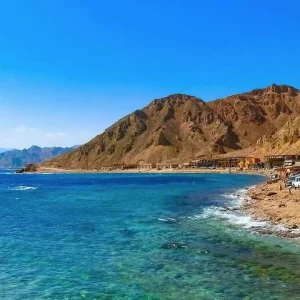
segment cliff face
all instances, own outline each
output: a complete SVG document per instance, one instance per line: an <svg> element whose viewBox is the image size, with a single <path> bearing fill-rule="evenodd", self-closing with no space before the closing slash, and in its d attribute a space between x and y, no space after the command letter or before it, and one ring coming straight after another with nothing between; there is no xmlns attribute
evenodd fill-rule
<svg viewBox="0 0 300 300"><path fill-rule="evenodd" d="M257 142L258 147L263 148L267 154L300 154L300 113L298 117L292 118L285 123L274 135L269 136L265 136Z"/></svg>
<svg viewBox="0 0 300 300"><path fill-rule="evenodd" d="M299 92L297 89L284 85L279 86L275 85L271 85L270 87L263 89L257 89L250 92L233 96L223 99L214 101L208 104L215 112L232 124L234 132L239 136L241 148L246 148L250 146L254 146L259 139L266 136L271 136L288 121L297 117L300 112L300 101Z"/></svg>
<svg viewBox="0 0 300 300"><path fill-rule="evenodd" d="M238 152L247 149L258 148L265 152L279 151L284 143L286 151L296 151L299 147L298 137L299 133L295 127L299 126L300 106L300 93L297 89L284 85L272 85L264 89L257 89L250 92L236 95L206 103L200 99L192 96L178 94L155 100L141 110L136 111L120 120L90 141L77 149L45 163L42 166L75 169L93 169L116 164L127 164L143 162L154 163L165 161L184 161L196 158L204 154L223 154L234 151Z"/></svg>

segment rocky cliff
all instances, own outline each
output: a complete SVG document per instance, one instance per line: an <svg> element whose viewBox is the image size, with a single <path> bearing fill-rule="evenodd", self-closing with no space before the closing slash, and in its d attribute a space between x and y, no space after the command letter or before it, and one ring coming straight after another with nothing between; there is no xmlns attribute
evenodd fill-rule
<svg viewBox="0 0 300 300"><path fill-rule="evenodd" d="M299 152L299 138L300 92L295 88L285 85L273 85L266 88L227 97L210 102L206 102L193 96L178 94L155 100L141 110L136 111L120 120L90 141L77 149L44 163L42 166L71 169L95 169L116 164L154 163L168 161L184 161L196 158L206 154L223 154L243 151L249 149L262 153L280 153L283 149L287 152Z"/></svg>

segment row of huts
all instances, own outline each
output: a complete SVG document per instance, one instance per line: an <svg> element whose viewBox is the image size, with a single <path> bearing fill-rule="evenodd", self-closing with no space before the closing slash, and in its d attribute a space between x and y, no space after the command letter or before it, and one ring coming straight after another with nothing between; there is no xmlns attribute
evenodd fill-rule
<svg viewBox="0 0 300 300"><path fill-rule="evenodd" d="M178 163L171 162L167 163L148 163L142 162L135 164L130 164L116 165L108 168L113 169L117 169L117 168L125 170L128 169L139 169L143 170L158 169L178 169L201 168L243 168L250 169L256 167L263 167L263 165L258 158L250 157L230 157L226 158L208 157L202 157L199 159L188 162Z"/></svg>
<svg viewBox="0 0 300 300"><path fill-rule="evenodd" d="M211 156L209 157L204 156L197 159L189 162L177 163L172 162L158 163L148 163L142 162L135 164L125 164L115 165L104 169L139 169L143 170L160 169L178 169L201 168L236 168L245 169L268 168L275 168L277 169L291 167L289 168L300 167L300 155L271 155L269 156L265 156L264 160L260 160L259 158L247 156L231 157L215 157Z"/></svg>

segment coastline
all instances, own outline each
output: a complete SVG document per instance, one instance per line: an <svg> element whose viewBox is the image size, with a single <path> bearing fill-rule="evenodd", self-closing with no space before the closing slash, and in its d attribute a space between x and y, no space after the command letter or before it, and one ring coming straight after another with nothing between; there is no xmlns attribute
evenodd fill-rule
<svg viewBox="0 0 300 300"><path fill-rule="evenodd" d="M146 169L112 170L108 171L98 170L77 170L43 167L39 167L36 173L44 174L67 173L75 173L118 174L179 174L239 174L260 175L265 177L266 181L247 190L240 204L239 210L247 216L251 217L254 221L261 222L267 222L270 226L267 228L259 228L253 227L248 229L264 234L275 234L284 237L300 237L300 190L292 190L292 195L290 195L288 189L283 189L280 192L280 183L283 188L285 184L281 180L274 182L267 180L274 174L273 170L264 169L258 170L245 170L241 171L225 169L164 169L160 170L154 169ZM275 228L271 229L272 225Z"/></svg>
<svg viewBox="0 0 300 300"><path fill-rule="evenodd" d="M193 174L195 173L204 174L208 173L217 174L246 174L255 175L270 176L275 173L271 170L263 170L265 169L257 170L246 170L238 171L233 168L230 172L228 168L226 169L191 169L193 168L185 169L160 169L162 170L154 169L128 169L124 170L120 169L112 170L99 170L93 169L95 170L77 169L66 169L46 167L39 167L36 172L25 172L28 173L101 173L105 174L114 173L123 173L150 174L154 173L154 174L158 173L170 174L175 173L173 174L189 173Z"/></svg>
<svg viewBox="0 0 300 300"><path fill-rule="evenodd" d="M274 227L274 231L268 228L262 228L257 231L263 234L275 234L283 237L292 238L300 238L300 190L292 189L291 194L287 188L284 188L284 183L281 179L273 182L272 180L259 184L247 192L247 196L243 202L241 208L243 212L251 216L255 220L267 223ZM280 185L282 186L282 190L280 190Z"/></svg>

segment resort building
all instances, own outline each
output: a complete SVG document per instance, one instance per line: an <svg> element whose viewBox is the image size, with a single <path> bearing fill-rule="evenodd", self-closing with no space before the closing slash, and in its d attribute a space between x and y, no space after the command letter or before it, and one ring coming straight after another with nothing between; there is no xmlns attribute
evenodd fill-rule
<svg viewBox="0 0 300 300"><path fill-rule="evenodd" d="M121 169L123 170L134 169L135 169L139 166L136 164L125 164L121 166Z"/></svg>
<svg viewBox="0 0 300 300"><path fill-rule="evenodd" d="M260 162L260 160L259 158L251 157L243 157L239 158L239 168L246 169L251 169L257 167Z"/></svg>
<svg viewBox="0 0 300 300"><path fill-rule="evenodd" d="M278 175L281 177L286 177L286 174L299 174L300 172L300 162L296 162L294 165L290 166L283 166L277 169Z"/></svg>
<svg viewBox="0 0 300 300"><path fill-rule="evenodd" d="M188 169L193 167L193 163L191 162L189 162L187 163L178 164L180 165L177 167L181 168Z"/></svg>
<svg viewBox="0 0 300 300"><path fill-rule="evenodd" d="M213 167L220 168L244 168L248 169L256 167L260 167L258 165L260 161L260 159L259 158L251 157L225 157L221 158L216 158L202 159L190 162L194 167L205 168L209 168Z"/></svg>
<svg viewBox="0 0 300 300"><path fill-rule="evenodd" d="M215 159L205 158L201 158L203 159L195 160L190 163L192 167L204 168L215 167L216 167L217 163L217 160Z"/></svg>
<svg viewBox="0 0 300 300"><path fill-rule="evenodd" d="M138 168L141 169L146 169L148 170L153 169L155 168L155 164L147 163L140 163L139 165L138 163Z"/></svg>
<svg viewBox="0 0 300 300"><path fill-rule="evenodd" d="M233 157L231 158L227 158L217 159L217 168L234 168L238 167L239 163L239 158Z"/></svg>
<svg viewBox="0 0 300 300"><path fill-rule="evenodd" d="M265 159L265 166L268 168L273 168L275 167L280 168L286 165L287 166L291 166L298 162L300 162L300 155L268 155L270 156L265 156L264 161Z"/></svg>
<svg viewBox="0 0 300 300"><path fill-rule="evenodd" d="M156 166L157 169L169 169L178 168L178 164L176 163L157 163Z"/></svg>

